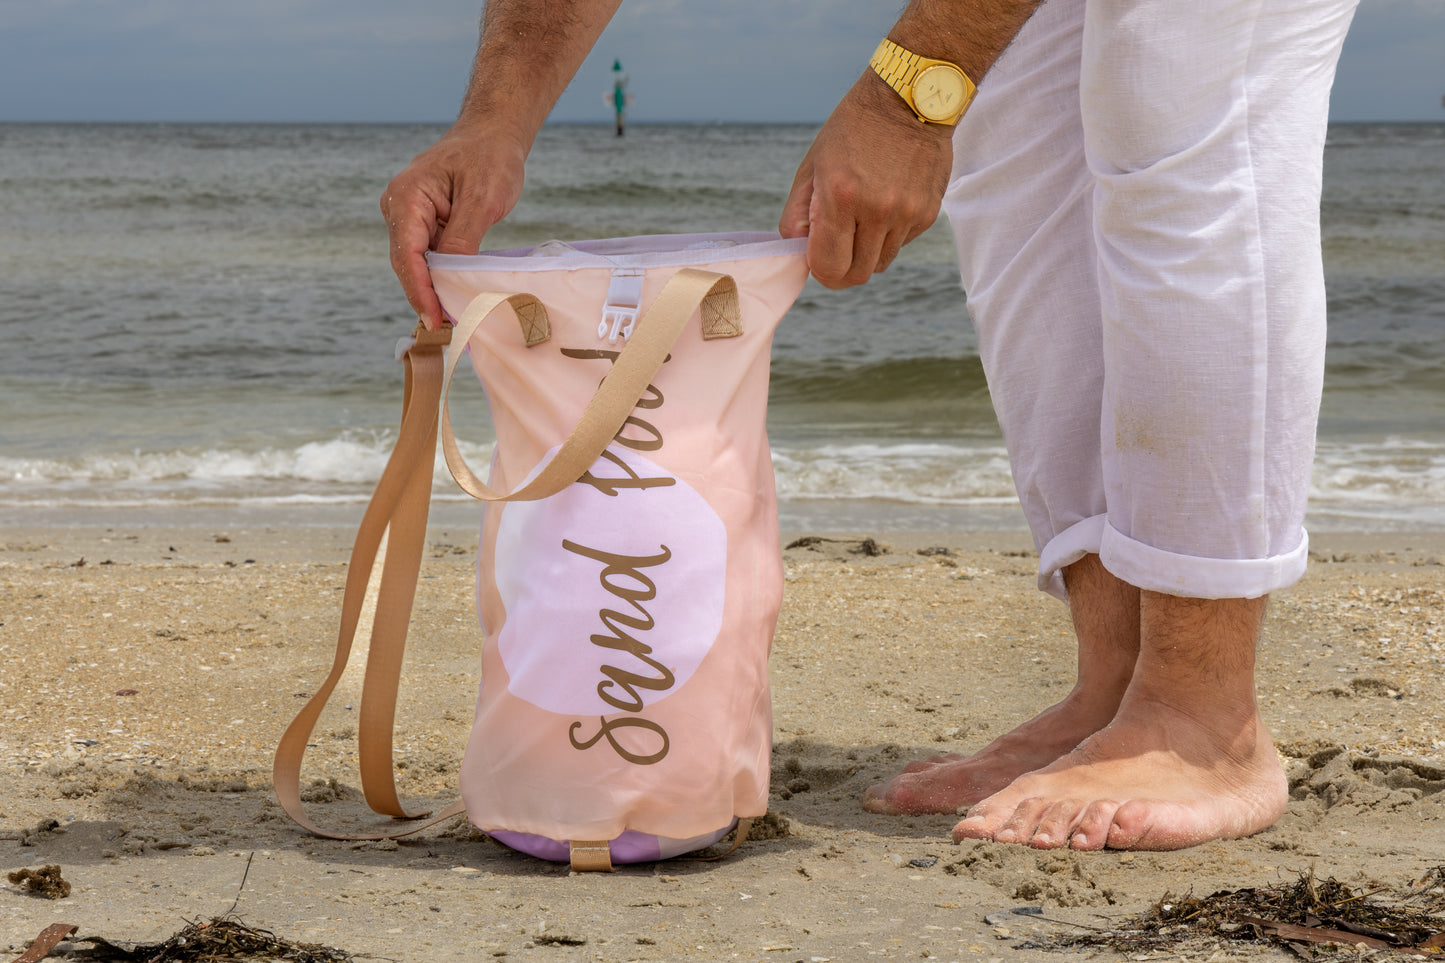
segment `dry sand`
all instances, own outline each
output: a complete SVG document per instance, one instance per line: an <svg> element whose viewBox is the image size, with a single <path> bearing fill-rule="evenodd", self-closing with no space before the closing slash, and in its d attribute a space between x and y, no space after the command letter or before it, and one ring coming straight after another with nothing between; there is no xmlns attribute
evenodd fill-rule
<svg viewBox="0 0 1445 963"><path fill-rule="evenodd" d="M771 832L721 863L674 862L585 876L502 849L458 825L401 843L353 844L309 838L287 821L269 792L270 755L279 733L330 661L350 532L334 530L7 529L0 532L0 872L59 864L71 895L48 901L0 881L0 960L19 954L45 925L63 920L109 940L154 941L228 910L283 937L395 960L671 960L1060 959L1026 942L1113 924L1171 894L1279 884L1310 872L1358 886L1377 881L1399 888L1445 864L1445 545L1441 536L1320 537L1306 580L1274 600L1261 653L1261 704L1289 771L1293 800L1278 826L1255 837L1171 854L1036 852L1021 847L948 841L954 817L888 818L862 812L859 794L915 757L976 748L1068 691L1074 671L1066 609L1034 590L1034 559L1021 535L951 536L945 553L921 554L935 539L873 531L882 554L863 553L860 536L787 550L787 595L772 659L776 724ZM421 800L449 801L470 718L479 637L471 607L471 534L433 530L406 673L397 752L402 790ZM350 684L323 719L309 760L313 816L331 826L358 822ZM1220 937L1179 944L1167 956L1284 958L1282 949ZM1042 907L1042 917L988 915L1018 906Z"/></svg>

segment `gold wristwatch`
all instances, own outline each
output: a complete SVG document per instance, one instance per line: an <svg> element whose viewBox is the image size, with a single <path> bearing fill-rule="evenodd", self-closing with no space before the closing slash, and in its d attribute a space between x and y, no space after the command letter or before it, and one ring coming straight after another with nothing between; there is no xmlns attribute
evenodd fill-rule
<svg viewBox="0 0 1445 963"><path fill-rule="evenodd" d="M956 124L971 102L976 92L976 86L959 67L949 62L921 57L885 38L878 46L870 61L871 68L900 95L921 121L950 126Z"/></svg>

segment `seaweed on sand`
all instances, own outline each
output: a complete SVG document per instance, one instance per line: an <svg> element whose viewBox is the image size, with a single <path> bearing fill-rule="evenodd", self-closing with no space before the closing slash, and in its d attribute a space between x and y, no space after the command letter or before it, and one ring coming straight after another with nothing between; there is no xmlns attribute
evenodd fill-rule
<svg viewBox="0 0 1445 963"><path fill-rule="evenodd" d="M1057 950L1102 947L1128 952L1168 948L1191 940L1236 941L1270 944L1287 948L1306 959L1313 959L1335 946L1355 951L1359 947L1445 959L1445 868L1432 869L1401 892L1382 885L1358 892L1332 878L1320 880L1311 871L1291 883L1216 892L1206 897L1165 894L1153 907L1106 930L1031 940L1026 947Z"/></svg>
<svg viewBox="0 0 1445 963"><path fill-rule="evenodd" d="M67 958L106 963L214 963L218 961L293 961L297 963L347 963L355 959L353 955L337 948L317 944L297 942L281 938L266 930L252 927L230 914L210 919L193 921L165 940L153 943L126 943L95 936L77 937L71 942L78 945ZM82 950L78 944L90 944Z"/></svg>

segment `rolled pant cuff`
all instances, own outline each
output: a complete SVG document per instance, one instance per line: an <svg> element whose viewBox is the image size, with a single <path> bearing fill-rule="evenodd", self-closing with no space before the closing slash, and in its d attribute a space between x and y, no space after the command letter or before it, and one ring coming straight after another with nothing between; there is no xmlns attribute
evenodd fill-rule
<svg viewBox="0 0 1445 963"><path fill-rule="evenodd" d="M1087 518L1073 524L1048 541L1041 550L1038 580L1039 589L1067 603L1067 594L1062 574L1064 568L1089 554L1100 554L1104 531L1107 525L1106 516L1101 514Z"/></svg>
<svg viewBox="0 0 1445 963"><path fill-rule="evenodd" d="M1289 553L1259 559L1221 559L1181 555L1152 547L1123 535L1105 523L1100 550L1102 563L1111 574L1138 588L1178 596L1207 599L1256 598L1290 586L1303 577L1308 561L1308 536L1302 529L1298 547Z"/></svg>

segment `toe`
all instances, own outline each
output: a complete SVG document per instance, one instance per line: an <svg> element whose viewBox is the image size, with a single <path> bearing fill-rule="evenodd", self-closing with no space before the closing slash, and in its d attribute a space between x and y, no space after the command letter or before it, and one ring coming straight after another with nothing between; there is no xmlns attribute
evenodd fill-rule
<svg viewBox="0 0 1445 963"><path fill-rule="evenodd" d="M1113 815L1107 838L1107 845L1112 849L1161 848L1156 846L1147 846L1144 841L1154 827L1155 818L1159 804L1152 805L1138 800L1133 800L1119 806Z"/></svg>
<svg viewBox="0 0 1445 963"><path fill-rule="evenodd" d="M862 799L863 808L869 812L888 815L915 815L933 811L931 804L932 795L927 790L927 786L918 779L916 773L904 772L885 783L869 787L864 793Z"/></svg>
<svg viewBox="0 0 1445 963"><path fill-rule="evenodd" d="M1053 802L1045 798L1031 797L1021 801L993 835L994 841L1006 843L1030 843L1034 839L1041 821L1046 813L1052 808Z"/></svg>
<svg viewBox="0 0 1445 963"><path fill-rule="evenodd" d="M862 795L862 806L867 812L887 814L892 813L891 804L888 798L888 792L892 782L868 787Z"/></svg>
<svg viewBox="0 0 1445 963"><path fill-rule="evenodd" d="M965 839L991 840L996 827L1002 819L1002 815L996 815L990 812L986 802L982 802L969 809L966 817L956 824L952 832L953 841L957 843Z"/></svg>
<svg viewBox="0 0 1445 963"><path fill-rule="evenodd" d="M1191 847L1212 839L1235 838L1242 834L1211 818L1211 808L1206 804L1187 805L1173 802L1133 800L1120 806L1113 818L1107 845L1116 849L1151 850L1167 851Z"/></svg>
<svg viewBox="0 0 1445 963"><path fill-rule="evenodd" d="M1057 802L1047 808L1042 815L1032 838L1029 843L1032 847L1040 849L1054 849L1069 846L1070 837L1079 817L1085 806L1082 801L1074 799L1066 799Z"/></svg>
<svg viewBox="0 0 1445 963"><path fill-rule="evenodd" d="M1113 817L1119 806L1117 802L1110 800L1094 801L1086 807L1078 819L1069 839L1070 848L1080 850L1100 850L1108 844Z"/></svg>

